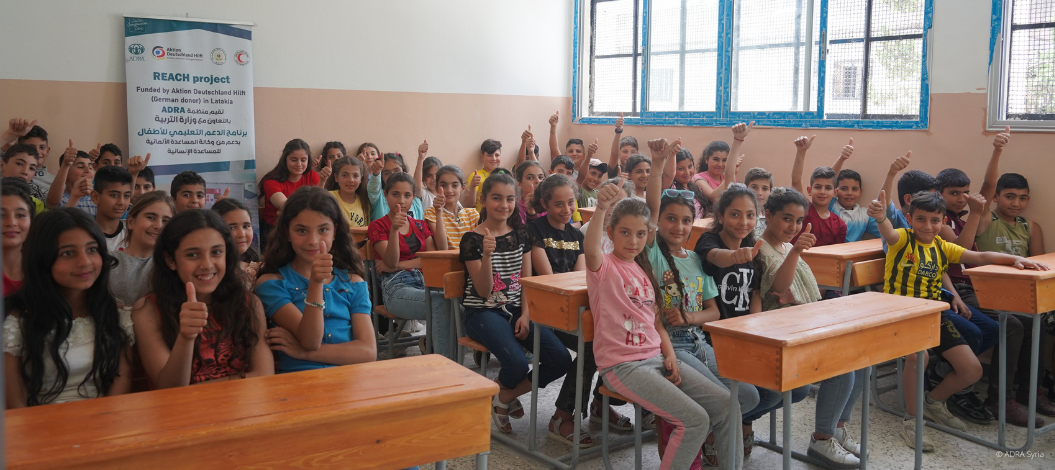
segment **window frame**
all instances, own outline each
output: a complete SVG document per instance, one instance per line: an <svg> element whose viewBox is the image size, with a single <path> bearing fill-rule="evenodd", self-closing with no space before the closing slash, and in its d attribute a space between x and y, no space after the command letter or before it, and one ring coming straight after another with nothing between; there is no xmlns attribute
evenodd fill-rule
<svg viewBox="0 0 1055 470"><path fill-rule="evenodd" d="M1014 132L1055 132L1055 120L1006 120L1007 92L1009 85L1009 53L1012 41L1005 39L1010 37L1013 24L1012 8L1014 0L993 0L990 43L989 82L987 90L987 131L994 132L1003 132L1007 126Z"/></svg>
<svg viewBox="0 0 1055 470"><path fill-rule="evenodd" d="M716 111L641 111L636 113L624 112L625 123L629 125L659 126L727 127L740 122L754 121L756 125L786 128L823 128L917 130L929 128L929 107L930 103L929 70L930 37L933 13L933 0L924 0L920 102L919 119L908 120L824 119L826 91L826 67L827 51L825 47L819 47L816 108L812 111L770 112L745 112L731 111L731 69L733 0L719 0ZM607 115L587 115L589 109L588 96L582 96L582 89L591 94L590 83L593 79L590 69L591 50L582 50L581 45L592 45L591 21L593 16L590 10L593 0L575 0L573 13L572 58L572 104L573 122L580 124L614 125L617 117ZM653 0L637 0L643 3L641 48L643 52L642 65L635 80L640 84L640 95L635 97L639 107L643 107L647 102L649 88L648 75L650 57L649 46L650 7ZM827 44L827 16L828 0L813 0L815 8L820 8L819 38L822 44Z"/></svg>

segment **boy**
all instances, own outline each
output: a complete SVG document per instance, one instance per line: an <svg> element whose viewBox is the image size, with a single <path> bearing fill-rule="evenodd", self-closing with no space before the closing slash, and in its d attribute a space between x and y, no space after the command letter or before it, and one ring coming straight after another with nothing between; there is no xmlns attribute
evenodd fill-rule
<svg viewBox="0 0 1055 470"><path fill-rule="evenodd" d="M574 162L577 168L585 157L586 149L582 140L575 138L571 138L566 144L563 154L567 156ZM558 144L557 130L556 130L559 119L559 110L551 116L549 120L550 128L549 141L550 153L552 159L561 154Z"/></svg>
<svg viewBox="0 0 1055 470"><path fill-rule="evenodd" d="M125 237L124 225L121 219L125 214L131 203L133 181L130 173L124 167L111 165L100 168L96 174L91 198L98 208L95 219L104 234L109 252L116 252L123 244Z"/></svg>
<svg viewBox="0 0 1055 470"><path fill-rule="evenodd" d="M756 167L748 170L745 176L745 183L756 195L759 205L759 209L756 221L756 226L754 230L754 235L760 239L766 228L765 213L762 209L767 201L773 186L773 182L772 173L760 167Z"/></svg>
<svg viewBox="0 0 1055 470"><path fill-rule="evenodd" d="M89 152L89 154L94 160L94 166L97 170L105 166L123 166L122 161L122 152L119 147L112 143L107 143L109 144L99 146L95 149Z"/></svg>
<svg viewBox="0 0 1055 470"><path fill-rule="evenodd" d="M605 178L609 170L608 165L593 157L598 149L598 143L596 138L595 141L588 147L586 156L580 164L578 172L577 183L579 186L579 192L577 203L579 207L594 207L596 204L596 199L599 188L602 182Z"/></svg>
<svg viewBox="0 0 1055 470"><path fill-rule="evenodd" d="M794 141L797 150L792 171L792 187L810 198L811 205L802 223L804 232L806 226L812 224L812 232L817 238L816 246L823 246L842 243L846 242L847 232L847 226L839 216L833 216L829 208L829 204L834 195L836 173L829 167L817 167L810 176L810 188L803 192L802 179L802 174L806 152L811 146L815 136L809 137L802 136ZM797 241L798 235L792 241L793 245Z"/></svg>
<svg viewBox="0 0 1055 470"><path fill-rule="evenodd" d="M621 137L623 130L624 120L622 113L616 121L612 148L610 156L608 178L618 177L624 171L626 162L631 156L639 153L639 148L637 140L633 137L629 136Z"/></svg>
<svg viewBox="0 0 1055 470"><path fill-rule="evenodd" d="M481 152L480 156L483 167L472 172L468 177L470 181L468 191L464 191L461 197L461 202L464 207L474 207L479 211L483 210L482 198L482 183L501 163L501 142L493 139L487 139L481 145Z"/></svg>
<svg viewBox="0 0 1055 470"><path fill-rule="evenodd" d="M946 210L944 201L939 195L924 191L912 195L908 213L913 228L895 229L886 215L886 193L882 190L878 200L873 200L867 213L877 220L879 230L890 247L886 257L884 287L885 293L935 300L942 300L941 290L949 263L1014 265L1020 269L1024 268L1047 270L1047 266L1021 257L997 253L971 251L943 240L938 234L943 225ZM906 366L903 376L904 399L909 417L914 416L921 405L926 419L963 431L967 427L961 420L950 413L945 401L955 392L975 383L981 376L982 368L967 339L957 327L955 319L961 317L952 310L944 310L942 314L940 345L934 350L952 365L952 370L927 395L924 404L915 404L916 376L916 354L906 356ZM915 447L915 427L912 419L907 419L903 424L900 434L910 447ZM923 435L923 451L933 451L933 444Z"/></svg>
<svg viewBox="0 0 1055 470"><path fill-rule="evenodd" d="M188 209L199 209L204 208L206 200L206 182L200 175L192 171L185 171L176 175L173 179L170 188L170 193L175 203L177 213L181 212Z"/></svg>
<svg viewBox="0 0 1055 470"><path fill-rule="evenodd" d="M90 197L94 175L94 171L89 154L74 148L71 138L70 145L59 159L60 167L48 192L46 203L49 208L62 207L78 207L93 216L96 216L96 207Z"/></svg>
<svg viewBox="0 0 1055 470"><path fill-rule="evenodd" d="M836 196L829 204L829 210L836 213L844 222L847 226L846 242L854 242L862 240L865 233L870 233L876 238L881 238L874 219L867 216L867 207L858 204L862 193L862 178L858 172L848 169L842 169L843 164L847 161L854 151L853 142L851 138L832 168L837 175L836 181L837 185Z"/></svg>
<svg viewBox="0 0 1055 470"><path fill-rule="evenodd" d="M50 148L48 144L48 132L34 123L38 121L34 121L30 124L31 128L27 131L13 121L11 130L17 132L25 132L17 139L17 143L30 145L37 149L38 157L35 175L30 183L31 195L42 201L46 201L48 192L55 177L46 170L46 160L50 152Z"/></svg>
<svg viewBox="0 0 1055 470"><path fill-rule="evenodd" d="M134 204L143 194L154 191L156 187L154 173L150 167L144 167L135 177L135 182L133 188L132 203Z"/></svg>
<svg viewBox="0 0 1055 470"><path fill-rule="evenodd" d="M35 206L34 210L36 214L40 214L46 210L43 200L39 199L31 194L31 182L35 172L38 159L38 153L36 148L27 144L16 144L11 146L3 153L2 160L0 164L0 176L7 178L11 177L19 179L26 183L25 189L32 199Z"/></svg>
<svg viewBox="0 0 1055 470"><path fill-rule="evenodd" d="M575 164L571 158L565 155L559 155L552 159L550 166L550 174L561 174L573 179L574 179L572 175L574 172Z"/></svg>

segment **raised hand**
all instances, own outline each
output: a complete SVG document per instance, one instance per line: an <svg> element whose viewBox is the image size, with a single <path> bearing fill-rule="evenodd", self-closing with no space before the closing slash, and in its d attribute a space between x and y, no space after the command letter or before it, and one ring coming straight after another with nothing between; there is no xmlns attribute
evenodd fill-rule
<svg viewBox="0 0 1055 470"><path fill-rule="evenodd" d="M528 140L532 139L532 135L530 130L524 130L522 134L521 138L523 142L527 142Z"/></svg>
<svg viewBox="0 0 1055 470"><path fill-rule="evenodd" d="M12 118L9 122L8 132L17 137L23 137L38 123L38 119L31 122L26 119L20 118Z"/></svg>
<svg viewBox="0 0 1055 470"><path fill-rule="evenodd" d="M617 132L621 132L623 130L624 122L624 117L622 112L620 112L620 117L616 119L615 128Z"/></svg>
<svg viewBox="0 0 1055 470"><path fill-rule="evenodd" d="M967 202L969 207L970 213L975 214L981 212L986 202L986 198L980 193L974 193L969 197Z"/></svg>
<svg viewBox="0 0 1055 470"><path fill-rule="evenodd" d="M496 239L490 232L488 228L484 228L484 234L482 250L483 256L487 257L491 256L494 252L496 248Z"/></svg>
<svg viewBox="0 0 1055 470"><path fill-rule="evenodd" d="M321 284L325 284L332 274L333 270L333 255L328 252L328 248L325 241L320 241L320 251L314 255L309 281Z"/></svg>
<svg viewBox="0 0 1055 470"><path fill-rule="evenodd" d="M665 150L667 147L668 143L667 139L663 138L660 138L647 141L647 145L654 159L655 158L661 156L665 156Z"/></svg>
<svg viewBox="0 0 1055 470"><path fill-rule="evenodd" d="M798 150L804 151L809 149L817 135L813 135L809 137L801 136L794 141L794 145L796 146Z"/></svg>
<svg viewBox="0 0 1055 470"><path fill-rule="evenodd" d="M225 188L224 192L220 195L216 196L214 203L224 199L228 198L230 193L230 187L225 187Z"/></svg>
<svg viewBox="0 0 1055 470"><path fill-rule="evenodd" d="M621 178L617 184L610 184L603 187L599 190L597 197L597 208L600 210L607 210L612 205L620 199L620 191L623 184L624 184L625 178Z"/></svg>
<svg viewBox="0 0 1055 470"><path fill-rule="evenodd" d="M471 190L475 191L475 188L478 187L481 182L481 177L479 173L476 173L471 180L469 186Z"/></svg>
<svg viewBox="0 0 1055 470"><path fill-rule="evenodd" d="M854 150L853 144L853 140L851 137L848 144L843 147L841 154L839 158L843 160L849 159Z"/></svg>
<svg viewBox="0 0 1055 470"><path fill-rule="evenodd" d="M92 162L96 162L101 154L101 144L97 142L97 148L93 149L88 152L90 158Z"/></svg>
<svg viewBox="0 0 1055 470"><path fill-rule="evenodd" d="M894 160L890 166L889 174L896 174L909 166L912 152L908 151L904 156L901 156Z"/></svg>
<svg viewBox="0 0 1055 470"><path fill-rule="evenodd" d="M735 140L744 141L749 133L753 129L754 121L751 121L749 125L742 122L732 126L732 130L733 134Z"/></svg>
<svg viewBox="0 0 1055 470"><path fill-rule="evenodd" d="M552 127L556 127L559 121L559 111L556 111L549 119L549 125Z"/></svg>
<svg viewBox="0 0 1055 470"><path fill-rule="evenodd" d="M419 144L418 148L418 152L419 158L424 158L428 151L429 147L427 140L424 140L422 144Z"/></svg>
<svg viewBox="0 0 1055 470"><path fill-rule="evenodd" d="M795 244L792 249L800 252L807 250L815 245L817 238L812 232L812 224L808 223L804 232L800 234Z"/></svg>
<svg viewBox="0 0 1055 470"><path fill-rule="evenodd" d="M1005 132L997 134L994 138L993 145L996 149L1003 149L1009 141L1011 136L1010 133L1011 132L1009 126L1005 126Z"/></svg>
<svg viewBox="0 0 1055 470"><path fill-rule="evenodd" d="M446 198L443 192L441 190L435 197L433 201L433 206L437 214L443 209L446 203Z"/></svg>
<svg viewBox="0 0 1055 470"><path fill-rule="evenodd" d="M745 158L745 154L741 154L738 158L735 166L734 173L738 173L741 166Z"/></svg>
<svg viewBox="0 0 1055 470"><path fill-rule="evenodd" d="M332 168L329 166L323 166L318 172L320 179L320 181L324 181L328 179L328 178L332 173Z"/></svg>
<svg viewBox="0 0 1055 470"><path fill-rule="evenodd" d="M68 168L72 167L77 156L77 150L74 146L72 139L69 139L69 146L65 150L63 156L63 167L68 169Z"/></svg>
<svg viewBox="0 0 1055 470"><path fill-rule="evenodd" d="M390 209L390 215L392 219L392 230L397 231L401 229L407 222L407 214L404 212L401 204L397 204L396 206Z"/></svg>
<svg viewBox="0 0 1055 470"><path fill-rule="evenodd" d="M595 138L594 142L587 147L587 157L585 158L592 158L593 155L597 152L599 148L598 139Z"/></svg>
<svg viewBox="0 0 1055 470"><path fill-rule="evenodd" d="M762 245L763 240L759 240L753 247L742 247L733 251L732 255L733 257L733 264L742 264L751 262L757 255Z"/></svg>
<svg viewBox="0 0 1055 470"><path fill-rule="evenodd" d="M884 217L887 205L887 199L885 191L882 189L877 199L872 201L869 206L867 212L868 216L879 221Z"/></svg>
<svg viewBox="0 0 1055 470"><path fill-rule="evenodd" d="M145 158L140 156L134 156L129 159L128 166L129 172L134 175L139 173L148 166L151 154L149 152Z"/></svg>
<svg viewBox="0 0 1055 470"><path fill-rule="evenodd" d="M370 169L373 175L380 175L384 167L384 162L380 158L373 161L370 165Z"/></svg>
<svg viewBox="0 0 1055 470"><path fill-rule="evenodd" d="M207 324L208 320L208 313L206 303L197 302L195 288L193 282L187 282L186 289L187 301L183 303L179 314L180 324L180 335L191 341L195 340Z"/></svg>
<svg viewBox="0 0 1055 470"><path fill-rule="evenodd" d="M312 162L310 169L318 168L319 165L323 157L321 154L320 154L312 160Z"/></svg>

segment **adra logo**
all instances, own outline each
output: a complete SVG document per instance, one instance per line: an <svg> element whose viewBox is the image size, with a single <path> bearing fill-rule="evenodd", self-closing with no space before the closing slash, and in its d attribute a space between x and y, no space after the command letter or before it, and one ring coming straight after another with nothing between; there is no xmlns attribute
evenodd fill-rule
<svg viewBox="0 0 1055 470"><path fill-rule="evenodd" d="M145 48L142 44L136 43L135 44L131 44L128 48L129 53L136 55L140 55L145 52Z"/></svg>

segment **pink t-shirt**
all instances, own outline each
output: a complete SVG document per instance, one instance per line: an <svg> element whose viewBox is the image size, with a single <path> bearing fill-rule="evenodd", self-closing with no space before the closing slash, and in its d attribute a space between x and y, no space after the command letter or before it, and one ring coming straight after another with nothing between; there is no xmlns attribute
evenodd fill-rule
<svg viewBox="0 0 1055 470"><path fill-rule="evenodd" d="M644 360L654 357L662 352L660 336L655 327L655 292L647 274L636 263L624 261L610 253L604 255L601 266L595 273L587 269L587 281L591 310L594 318L595 334L593 345L596 363L599 368L608 368L621 363Z"/></svg>
<svg viewBox="0 0 1055 470"><path fill-rule="evenodd" d="M694 181L699 179L703 179L707 182L711 189L717 188L725 180L725 176L721 175L719 179L715 180L708 171L704 171L694 175Z"/></svg>

